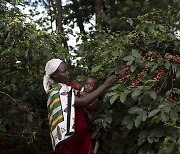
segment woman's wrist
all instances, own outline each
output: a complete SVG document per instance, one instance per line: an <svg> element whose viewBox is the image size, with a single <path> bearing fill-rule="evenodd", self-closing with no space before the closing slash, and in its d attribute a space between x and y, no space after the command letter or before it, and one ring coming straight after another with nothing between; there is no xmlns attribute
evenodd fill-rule
<svg viewBox="0 0 180 154"><path fill-rule="evenodd" d="M107 90L109 86L106 84L104 83L101 85L104 90Z"/></svg>

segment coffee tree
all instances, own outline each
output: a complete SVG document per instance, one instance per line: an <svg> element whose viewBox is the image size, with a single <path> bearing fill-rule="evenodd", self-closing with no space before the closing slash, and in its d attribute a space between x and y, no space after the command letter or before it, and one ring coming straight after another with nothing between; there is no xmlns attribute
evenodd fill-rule
<svg viewBox="0 0 180 154"><path fill-rule="evenodd" d="M139 24L135 26L131 32L111 32L100 30L98 34L93 37L89 42L82 45L82 46L85 51L85 56L86 66L91 69L91 72L102 78L111 73L117 74L119 78L118 82L105 94L103 101L101 104L101 116L95 121L101 129L100 133L101 147L104 150L109 153L115 153L119 154L124 153L166 153L170 154L179 153L180 139L179 140L180 130L179 126L180 122L179 118L180 106L179 108L180 98L179 96L180 92L180 84L179 80L180 76L179 36L176 34L177 30L172 27L168 22L163 22L163 17L166 18L167 16L160 15L160 12L152 12L133 19L126 18L127 22L132 26L135 19Z"/></svg>

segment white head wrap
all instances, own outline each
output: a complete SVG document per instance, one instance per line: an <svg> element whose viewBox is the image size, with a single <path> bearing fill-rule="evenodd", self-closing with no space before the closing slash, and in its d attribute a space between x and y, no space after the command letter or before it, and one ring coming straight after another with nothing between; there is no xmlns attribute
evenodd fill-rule
<svg viewBox="0 0 180 154"><path fill-rule="evenodd" d="M50 84L53 84L54 82L55 81L50 78L50 75L56 71L59 66L63 61L59 59L53 59L49 60L46 64L45 69L45 74L43 80L43 84L45 92L48 93L50 89Z"/></svg>

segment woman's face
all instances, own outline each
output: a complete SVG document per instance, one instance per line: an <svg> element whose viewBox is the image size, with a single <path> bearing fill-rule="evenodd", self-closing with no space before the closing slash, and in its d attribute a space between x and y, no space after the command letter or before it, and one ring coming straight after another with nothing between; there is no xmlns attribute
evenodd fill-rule
<svg viewBox="0 0 180 154"><path fill-rule="evenodd" d="M57 69L52 75L55 81L61 83L67 83L69 80L69 72L65 63L63 62L62 62Z"/></svg>

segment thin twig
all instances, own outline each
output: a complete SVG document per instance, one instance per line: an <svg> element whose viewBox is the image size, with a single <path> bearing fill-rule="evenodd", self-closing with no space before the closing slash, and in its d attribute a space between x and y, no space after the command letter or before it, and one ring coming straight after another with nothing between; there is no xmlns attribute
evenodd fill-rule
<svg viewBox="0 0 180 154"><path fill-rule="evenodd" d="M0 135L11 136L20 136L18 135L13 135L4 133L0 133Z"/></svg>
<svg viewBox="0 0 180 154"><path fill-rule="evenodd" d="M5 95L12 99L19 107L21 110L28 112L28 111L23 108L17 101L8 94L4 92L0 91L0 93Z"/></svg>

